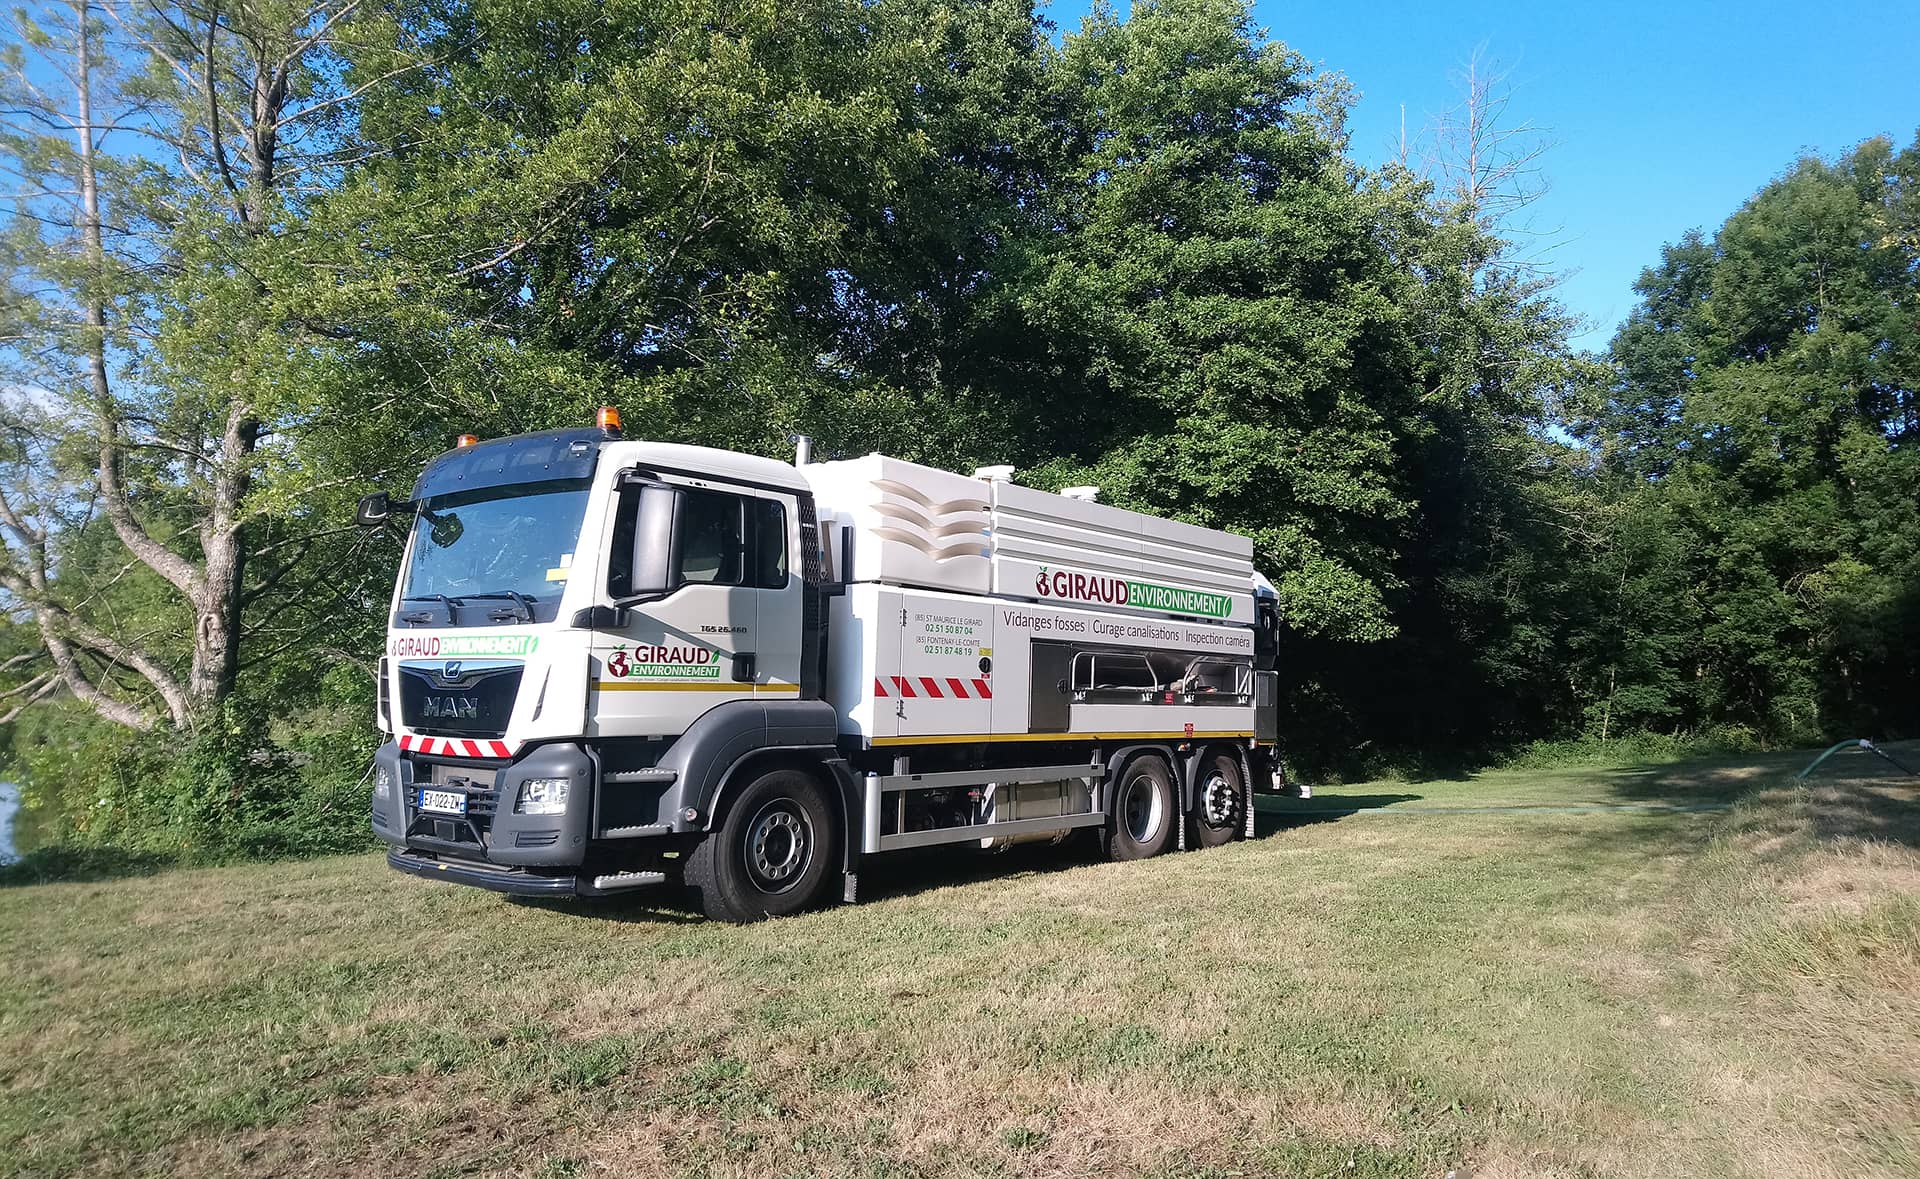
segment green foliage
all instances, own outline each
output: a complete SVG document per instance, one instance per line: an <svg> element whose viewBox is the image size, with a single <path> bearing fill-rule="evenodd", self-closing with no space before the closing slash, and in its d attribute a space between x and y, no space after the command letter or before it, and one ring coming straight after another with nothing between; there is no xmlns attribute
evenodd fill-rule
<svg viewBox="0 0 1920 1179"><path fill-rule="evenodd" d="M948 466L1012 461L1031 485L1099 484L1104 500L1248 534L1281 599L1290 758L1309 773L1451 766L1517 751L1528 763L1908 731L1920 685L1919 152L1874 140L1837 161L1803 160L1720 227L1669 246L1606 358L1575 355L1549 282L1515 260L1486 199L1461 199L1396 165L1369 172L1346 156L1345 84L1264 35L1240 0L1140 0L1123 17L1104 3L1058 41L1028 0L410 1L353 16L290 75L288 182L228 187L161 154L108 153L102 181L141 243L79 270L45 217L8 228L3 313L25 338L71 309L31 294L44 279L71 293L111 285L123 410L146 436L210 448L242 400L268 433L225 472L240 493L227 532L209 526L207 484L164 446L130 446L123 465L142 526L170 551L199 562L222 537L243 539L235 675L172 727L135 735L53 695L5 728L6 761L47 839L185 859L308 853L364 844L371 677L397 545L341 526L362 488L402 489L455 432L493 435L586 422L596 404L619 403L632 434L783 456L796 430L829 456L879 451ZM42 599L139 645L161 673L136 677L105 642L82 653L101 689L158 716L152 685L202 669L205 616L91 510L96 440L28 403L0 415L0 476L53 488ZM118 92L190 132L201 108L167 58L197 50L159 26L117 64ZM44 684L27 615L0 633L0 692ZM267 5L233 18L222 53L266 52L293 11ZM0 145L42 173L71 168L72 149L42 135Z"/></svg>
<svg viewBox="0 0 1920 1179"><path fill-rule="evenodd" d="M369 846L365 773L376 739L364 718L371 710L370 686L336 704L312 706L269 724L267 702L245 694L228 702L215 723L179 742L166 741L102 721L88 710L73 704L31 710L15 725L7 772L22 782L22 804L34 817L32 846L20 870L32 874L62 863L88 874L99 872L99 856L128 855L136 862L200 862L341 852Z"/></svg>
<svg viewBox="0 0 1920 1179"><path fill-rule="evenodd" d="M1651 766L1713 756L1759 752L1764 746L1749 729L1722 728L1703 733L1660 732L1647 729L1632 730L1621 736L1603 738L1592 732L1572 739L1535 741L1505 758L1503 768L1519 770L1547 770L1578 767Z"/></svg>
<svg viewBox="0 0 1920 1179"><path fill-rule="evenodd" d="M1044 362L1030 367L1013 454L1040 484L1097 483L1111 501L1251 534L1290 623L1302 633L1363 641L1391 634L1392 543L1410 505L1394 461L1396 420L1419 396L1411 374L1398 364L1412 347L1393 297L1404 279L1379 239L1379 208L1340 153L1338 92L1316 82L1301 57L1258 36L1239 3L1137 4L1126 21L1102 7L1065 44L1052 76L1063 124L1060 169L1042 194L1050 209L1044 234L1026 243L1002 295L1013 331L1031 337Z"/></svg>
<svg viewBox="0 0 1920 1179"><path fill-rule="evenodd" d="M1833 162L1810 157L1762 190L1710 240L1690 234L1639 281L1643 302L1613 342L1616 383L1589 427L1626 506L1600 564L1617 568L1620 609L1597 617L1584 637L1591 675L1606 674L1626 720L1742 725L1770 740L1813 741L1832 735L1900 735L1913 727L1912 703L1920 689L1920 376L1920 243L1911 232L1920 192L1920 143L1896 153L1886 140L1873 140Z"/></svg>

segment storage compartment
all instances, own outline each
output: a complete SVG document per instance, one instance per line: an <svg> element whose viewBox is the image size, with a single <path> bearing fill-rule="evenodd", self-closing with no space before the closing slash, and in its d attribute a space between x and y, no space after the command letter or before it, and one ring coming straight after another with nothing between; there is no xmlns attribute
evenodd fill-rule
<svg viewBox="0 0 1920 1179"><path fill-rule="evenodd" d="M1031 645L1029 732L1066 732L1069 728L1072 683L1071 678L1075 648L1070 644L1035 640Z"/></svg>
<svg viewBox="0 0 1920 1179"><path fill-rule="evenodd" d="M815 492L838 579L847 583L880 583L1169 616L1244 623L1252 620L1252 541L1246 537L996 480L981 480L878 455L858 459L805 465L799 469Z"/></svg>
<svg viewBox="0 0 1920 1179"><path fill-rule="evenodd" d="M1002 482L991 483L992 586L995 594L1103 606L1111 608L1245 622L1252 619L1252 543L1249 538Z"/></svg>
<svg viewBox="0 0 1920 1179"><path fill-rule="evenodd" d="M989 588L988 486L987 482L876 454L864 458L803 466L799 470L813 488L826 529L837 536L842 528L851 528L850 544L843 540L835 557L840 579L847 582L876 582L984 594Z"/></svg>

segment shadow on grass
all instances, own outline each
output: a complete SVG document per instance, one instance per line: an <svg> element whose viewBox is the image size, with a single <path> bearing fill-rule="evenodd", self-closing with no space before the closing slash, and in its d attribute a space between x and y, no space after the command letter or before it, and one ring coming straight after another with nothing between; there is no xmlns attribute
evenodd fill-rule
<svg viewBox="0 0 1920 1179"><path fill-rule="evenodd" d="M1795 777L1821 752L1817 749L1798 749L1771 753L1701 759L1664 764L1633 766L1601 771L1600 776L1612 794L1624 802L1678 805L1705 803L1733 804L1762 791L1797 786L1900 790L1920 804L1920 777L1908 775L1865 750L1845 750L1830 758L1807 780ZM1920 742L1904 742L1884 747L1908 765L1920 752Z"/></svg>
<svg viewBox="0 0 1920 1179"><path fill-rule="evenodd" d="M965 846L931 847L914 853L883 856L862 866L859 873L859 900L864 901L910 896L948 886L966 885L1036 873L1051 873L1098 862L1098 854L1091 837L1070 838L1058 845L1040 843L1017 845L1002 852L984 852ZM670 884L637 890L630 895L595 898L509 897L511 903L564 917L604 922L642 924L689 924L705 920L681 884Z"/></svg>
<svg viewBox="0 0 1920 1179"><path fill-rule="evenodd" d="M1256 799L1255 816L1255 839L1264 838L1282 830L1319 823L1334 822L1365 811L1378 810L1400 803L1418 801L1426 796L1409 793L1350 794L1342 793L1313 798L1300 798L1288 796L1261 796Z"/></svg>
<svg viewBox="0 0 1920 1179"><path fill-rule="evenodd" d="M1102 861L1095 831L1081 831L1059 844L1020 844L1001 852L978 852L959 846L929 848L916 855L882 858L860 870L861 899L905 896L949 886L1013 878L1027 874L1049 874ZM1422 795L1407 793L1347 795L1323 799L1302 799L1268 795L1256 797L1254 840L1260 840L1292 827L1335 821L1363 811L1421 799ZM1166 854L1192 854L1175 852L1171 842Z"/></svg>
<svg viewBox="0 0 1920 1179"><path fill-rule="evenodd" d="M1718 837L1742 839L1752 853L1763 858L1797 855L1812 845L1839 840L1873 840L1920 848L1920 778L1906 775L1863 750L1835 756L1808 780L1796 777L1821 750L1805 749L1603 771L1602 778L1619 803L1716 809L1714 814L1638 815L1621 822L1584 826L1577 846L1568 845L1564 854L1695 854ZM1920 742L1905 742L1891 747L1903 763L1920 754Z"/></svg>
<svg viewBox="0 0 1920 1179"><path fill-rule="evenodd" d="M64 882L95 882L148 875L183 864L178 856L107 846L94 847L63 845L54 845L27 852L0 866L0 887L15 887Z"/></svg>
<svg viewBox="0 0 1920 1179"><path fill-rule="evenodd" d="M682 889L677 885L639 889L629 895L592 898L504 897L507 902L517 907L534 909L559 917L603 923L680 925L701 922L705 917L693 909Z"/></svg>
<svg viewBox="0 0 1920 1179"><path fill-rule="evenodd" d="M1913 785L1896 782L1856 782L1815 787L1814 821L1816 833L1821 837L1878 840L1920 849L1920 782Z"/></svg>
<svg viewBox="0 0 1920 1179"><path fill-rule="evenodd" d="M932 847L913 854L884 856L861 868L859 880L862 901L909 896L940 888L1013 878L1028 874L1048 874L1100 862L1093 834L1082 831L1057 844L1040 843L1016 845L1003 851L987 852L962 846Z"/></svg>
<svg viewBox="0 0 1920 1179"><path fill-rule="evenodd" d="M1049 874L1102 862L1094 831L1080 831L1057 844L1039 842L1016 845L1002 851L983 851L964 845L934 846L909 854L886 854L861 866L859 873L859 898L863 901L912 896L941 888L1012 879L1031 874ZM640 923L685 923L703 920L680 885L636 892L631 898L599 898L590 901L515 897L514 903L586 919ZM1306 800L1262 795L1256 802L1255 839L1263 839L1287 828L1337 820L1357 813L1423 798L1418 794L1393 793Z"/></svg>

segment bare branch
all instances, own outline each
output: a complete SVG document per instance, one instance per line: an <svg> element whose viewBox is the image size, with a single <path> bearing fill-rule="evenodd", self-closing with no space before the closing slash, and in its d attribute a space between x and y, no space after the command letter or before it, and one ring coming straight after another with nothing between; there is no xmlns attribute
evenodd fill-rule
<svg viewBox="0 0 1920 1179"><path fill-rule="evenodd" d="M9 671L16 667L21 666L44 657L46 653L44 649L38 649L14 656L0 662L0 672Z"/></svg>
<svg viewBox="0 0 1920 1179"><path fill-rule="evenodd" d="M12 724L24 712L26 708L50 695L62 685L63 681L55 674L49 672L36 689L26 699L15 705L3 715L0 715L0 725ZM16 694L20 689L0 695L9 697Z"/></svg>
<svg viewBox="0 0 1920 1179"><path fill-rule="evenodd" d="M301 40L278 62L275 68L276 75L282 75L302 55L322 42L335 26L353 14L360 6L360 0L349 0L339 11L328 17L319 29ZM324 10L323 4L311 9L308 18Z"/></svg>
<svg viewBox="0 0 1920 1179"><path fill-rule="evenodd" d="M1528 121L1514 123L1507 117L1513 94L1511 71L1488 59L1485 45L1477 47L1456 77L1462 93L1459 103L1430 121L1420 153L1424 174L1437 181L1463 211L1492 228L1501 224L1549 191L1538 162L1554 145L1548 129Z"/></svg>
<svg viewBox="0 0 1920 1179"><path fill-rule="evenodd" d="M249 221L249 209L230 168L220 132L220 116L217 86L215 82L216 34L218 27L218 10L216 6L208 12L206 34L203 52L205 76L204 84L211 154L224 186L230 195L237 215L243 223Z"/></svg>

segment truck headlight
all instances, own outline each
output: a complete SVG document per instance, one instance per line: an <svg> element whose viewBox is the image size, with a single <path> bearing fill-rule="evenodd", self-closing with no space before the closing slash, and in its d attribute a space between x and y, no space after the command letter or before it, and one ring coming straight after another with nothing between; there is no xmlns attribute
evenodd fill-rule
<svg viewBox="0 0 1920 1179"><path fill-rule="evenodd" d="M391 770L385 765L377 765L374 774L373 792L376 800L383 803L389 803L393 797L394 776Z"/></svg>
<svg viewBox="0 0 1920 1179"><path fill-rule="evenodd" d="M563 814L567 805L569 782L564 778L535 778L524 781L521 785L514 809L516 813L539 815Z"/></svg>

